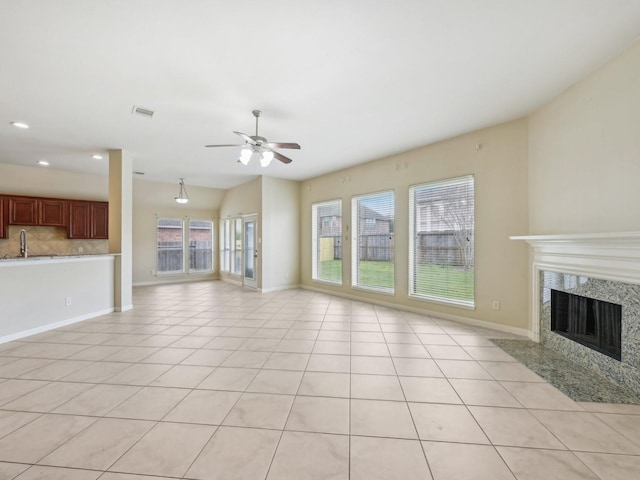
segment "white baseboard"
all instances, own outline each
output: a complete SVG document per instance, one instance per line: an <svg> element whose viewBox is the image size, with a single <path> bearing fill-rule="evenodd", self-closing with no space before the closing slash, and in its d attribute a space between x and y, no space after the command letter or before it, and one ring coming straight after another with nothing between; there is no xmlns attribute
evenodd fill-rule
<svg viewBox="0 0 640 480"><path fill-rule="evenodd" d="M264 293L268 293L288 290L301 288L301 285L288 285L284 286L276 287L264 289L258 289L259 292Z"/></svg>
<svg viewBox="0 0 640 480"><path fill-rule="evenodd" d="M133 305L132 304L128 305L120 307L117 307L113 310L116 312L123 312L134 309L133 308Z"/></svg>
<svg viewBox="0 0 640 480"><path fill-rule="evenodd" d="M434 311L428 309L418 308L376 299L364 298L359 296L347 294L342 292L338 293L334 291L302 284L300 288L330 295L373 304L404 311L432 316L446 320L450 320L472 326L496 330L503 332L526 337L533 340L533 332L520 328L471 318Z"/></svg>
<svg viewBox="0 0 640 480"><path fill-rule="evenodd" d="M114 312L114 308L110 308L75 317L57 322L47 324L0 337L0 344L41 333L58 328L103 315L109 314Z"/></svg>
<svg viewBox="0 0 640 480"><path fill-rule="evenodd" d="M143 282L133 282L132 286L136 287L139 286L150 286L171 284L207 281L220 280L220 276L207 276L205 277L190 277L168 278L160 280L149 281Z"/></svg>

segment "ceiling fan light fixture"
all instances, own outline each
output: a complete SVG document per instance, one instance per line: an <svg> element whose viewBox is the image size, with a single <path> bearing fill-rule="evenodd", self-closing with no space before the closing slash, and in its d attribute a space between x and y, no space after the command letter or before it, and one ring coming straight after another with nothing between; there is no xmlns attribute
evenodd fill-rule
<svg viewBox="0 0 640 480"><path fill-rule="evenodd" d="M189 202L189 198L183 178L180 178L179 186L180 186L179 194L176 198L175 196L175 201L180 204L185 204Z"/></svg>
<svg viewBox="0 0 640 480"><path fill-rule="evenodd" d="M263 152L262 153L260 159L260 163L262 167L268 167L273 159L274 155L272 151L267 150Z"/></svg>
<svg viewBox="0 0 640 480"><path fill-rule="evenodd" d="M251 160L260 161L262 167L268 167L274 158L285 164L290 164L292 160L284 155L273 150L281 148L292 149L301 149L300 145L292 142L270 142L264 137L259 135L258 130L258 121L261 114L260 110L253 110L252 113L256 120L256 128L255 135L251 136L235 130L233 133L241 137L245 143L240 145L232 144L205 145L205 147L242 147L237 162L247 166Z"/></svg>
<svg viewBox="0 0 640 480"><path fill-rule="evenodd" d="M240 155L238 161L244 165L247 165L251 159L253 152L253 150L249 147L245 147L241 149Z"/></svg>

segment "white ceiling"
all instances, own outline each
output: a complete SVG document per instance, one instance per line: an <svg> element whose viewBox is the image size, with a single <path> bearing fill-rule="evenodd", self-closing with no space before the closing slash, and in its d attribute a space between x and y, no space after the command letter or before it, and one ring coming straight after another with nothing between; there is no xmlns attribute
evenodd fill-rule
<svg viewBox="0 0 640 480"><path fill-rule="evenodd" d="M640 34L640 0L233 0L28 0L0 0L0 162L35 166L37 160L48 159L52 168L107 174L106 151L123 148L132 154L135 170L146 172L144 178L173 182L184 176L187 184L227 188L261 174L300 180L410 149L530 113L629 46ZM260 133L272 141L299 142L301 151L282 150L294 160L289 166L274 161L268 169L237 164L238 148L206 149L205 143L239 143L234 130L255 134L251 110L261 108ZM134 104L156 111L152 120L131 114ZM13 120L27 122L32 128L22 131L10 125ZM106 154L102 161L89 158L95 152Z"/></svg>

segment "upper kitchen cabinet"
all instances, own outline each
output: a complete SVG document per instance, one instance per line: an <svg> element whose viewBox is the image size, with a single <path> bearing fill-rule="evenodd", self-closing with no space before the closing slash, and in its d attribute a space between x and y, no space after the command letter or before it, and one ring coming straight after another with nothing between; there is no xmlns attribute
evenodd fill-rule
<svg viewBox="0 0 640 480"><path fill-rule="evenodd" d="M73 239L85 239L89 238L90 229L89 226L89 203L81 201L69 201L69 215L68 238Z"/></svg>
<svg viewBox="0 0 640 480"><path fill-rule="evenodd" d="M68 201L59 199L38 199L38 225L45 226L60 226L62 227L67 225L66 216L67 218L67 205Z"/></svg>
<svg viewBox="0 0 640 480"><path fill-rule="evenodd" d="M67 229L67 237L71 239L108 239L108 202L46 198L11 195L0 195L0 238L6 238L8 234L8 225L28 226L62 227Z"/></svg>
<svg viewBox="0 0 640 480"><path fill-rule="evenodd" d="M10 225L33 226L38 225L38 199L30 197L8 197L8 222Z"/></svg>
<svg viewBox="0 0 640 480"><path fill-rule="evenodd" d="M5 199L2 197L0 197L0 238L6 238L7 234L7 228L5 222Z"/></svg>
<svg viewBox="0 0 640 480"><path fill-rule="evenodd" d="M108 202L103 202L69 201L69 215L68 238L75 239L108 239Z"/></svg>
<svg viewBox="0 0 640 480"><path fill-rule="evenodd" d="M90 238L95 239L108 239L108 202L92 202L90 205Z"/></svg>

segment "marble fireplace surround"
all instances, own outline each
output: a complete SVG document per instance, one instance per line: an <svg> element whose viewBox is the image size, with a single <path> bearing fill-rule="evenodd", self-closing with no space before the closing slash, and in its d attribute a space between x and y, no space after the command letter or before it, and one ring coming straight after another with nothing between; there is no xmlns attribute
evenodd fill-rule
<svg viewBox="0 0 640 480"><path fill-rule="evenodd" d="M640 394L640 232L528 236L509 237L514 240L525 240L531 247L530 338L569 357L574 361L605 376L635 392ZM555 333L550 330L550 297L549 292L551 288L567 292L617 303L623 305L622 332L622 361L616 360Z"/></svg>

